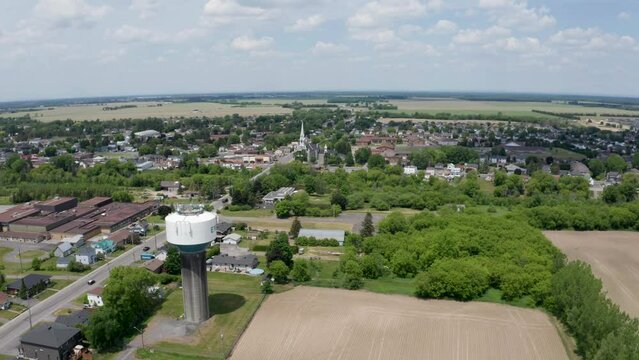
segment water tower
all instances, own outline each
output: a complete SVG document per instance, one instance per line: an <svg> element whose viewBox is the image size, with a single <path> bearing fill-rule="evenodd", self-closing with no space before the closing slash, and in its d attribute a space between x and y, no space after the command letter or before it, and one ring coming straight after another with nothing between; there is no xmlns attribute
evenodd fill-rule
<svg viewBox="0 0 639 360"><path fill-rule="evenodd" d="M209 315L206 262L206 247L215 239L216 233L217 214L204 211L202 205L189 204L178 206L176 212L169 214L166 218L166 233L168 242L178 247L181 255L182 267L182 281L184 305L185 320L194 323L200 323L208 319Z"/></svg>

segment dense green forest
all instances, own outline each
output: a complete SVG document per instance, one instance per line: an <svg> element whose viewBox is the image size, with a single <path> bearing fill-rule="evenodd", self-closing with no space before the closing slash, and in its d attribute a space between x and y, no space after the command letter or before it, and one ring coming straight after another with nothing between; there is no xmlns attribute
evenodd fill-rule
<svg viewBox="0 0 639 360"><path fill-rule="evenodd" d="M497 292L502 300L528 306L545 308L561 321L576 341L577 353L585 359L634 359L639 348L639 322L623 312L605 296L600 281L594 277L588 265L581 262L566 263L564 255L537 230L515 216L496 217L488 215L456 213L441 215L422 213L408 218L399 213L392 213L379 224L378 234L371 237L350 236L340 263L339 274L334 275L342 278L341 286L356 289L364 286L363 278L372 279L384 278L396 282L405 278L414 278L412 285L416 296L424 298L451 299L467 301L481 298L490 291Z"/></svg>

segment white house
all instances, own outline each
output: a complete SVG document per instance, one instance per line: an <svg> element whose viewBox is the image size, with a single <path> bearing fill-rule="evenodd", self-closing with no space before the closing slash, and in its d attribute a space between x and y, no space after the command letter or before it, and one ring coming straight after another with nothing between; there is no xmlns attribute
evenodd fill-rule
<svg viewBox="0 0 639 360"><path fill-rule="evenodd" d="M240 235L236 233L232 233L230 234L225 236L223 239L222 243L225 244L229 244L236 245L240 243L241 241L241 235Z"/></svg>
<svg viewBox="0 0 639 360"><path fill-rule="evenodd" d="M93 289L88 292L87 295L88 302L90 307L100 307L104 305L104 303L101 295L104 289L100 287Z"/></svg>
<svg viewBox="0 0 639 360"><path fill-rule="evenodd" d="M403 174L406 175L416 175L418 170L416 166L407 166L403 168Z"/></svg>
<svg viewBox="0 0 639 360"><path fill-rule="evenodd" d="M89 246L85 246L81 248L75 256L76 262L78 262L84 265L90 265L94 263L95 263L97 254L95 249Z"/></svg>

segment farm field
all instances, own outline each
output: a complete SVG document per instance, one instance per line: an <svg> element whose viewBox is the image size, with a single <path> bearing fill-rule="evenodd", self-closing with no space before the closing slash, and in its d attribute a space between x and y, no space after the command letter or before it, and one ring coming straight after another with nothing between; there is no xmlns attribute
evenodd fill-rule
<svg viewBox="0 0 639 360"><path fill-rule="evenodd" d="M375 294L359 291L305 287L298 287L288 292L272 295L265 301L233 351L231 360L256 359L471 359L569 359L556 328L544 312L495 304L476 302L464 303L438 300L426 301L404 296Z"/></svg>
<svg viewBox="0 0 639 360"><path fill-rule="evenodd" d="M611 231L602 232L596 231L585 232L569 231L545 231L544 233L553 243L567 255L570 260L583 260L591 265L593 273L602 280L603 287L611 299L630 315L634 317L639 317L639 232Z"/></svg>
<svg viewBox="0 0 639 360"><path fill-rule="evenodd" d="M533 109L538 110L554 112L579 113L604 113L627 114L633 113L630 111L598 107L588 107L556 103L528 102L473 101L454 99L409 99L405 100L392 100L388 102L399 107L395 112L425 112L430 113L447 112L455 114L495 114L500 111L505 115L522 115L533 116L541 118L548 118L551 116L532 112Z"/></svg>
<svg viewBox="0 0 639 360"><path fill-rule="evenodd" d="M103 120L154 117L166 118L171 117L184 117L221 116L237 114L243 116L273 114L289 114L293 110L274 105L250 105L245 107L236 105L204 102L200 103L162 103L164 106L155 106L159 102L133 102L131 103L117 103L63 106L55 107L51 110L10 113L0 114L0 117L15 117L29 114L32 118L43 122L70 119L75 121L99 119ZM107 111L101 109L106 106L121 106L123 105L137 105L137 108L129 108Z"/></svg>

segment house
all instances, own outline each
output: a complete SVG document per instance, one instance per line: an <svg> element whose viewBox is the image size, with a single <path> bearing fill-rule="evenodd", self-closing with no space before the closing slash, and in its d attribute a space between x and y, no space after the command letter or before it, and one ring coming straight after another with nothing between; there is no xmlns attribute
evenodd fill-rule
<svg viewBox="0 0 639 360"><path fill-rule="evenodd" d="M107 239L92 243L90 246L95 249L96 253L99 254L106 254L111 253L116 250L115 249L115 243L111 240Z"/></svg>
<svg viewBox="0 0 639 360"><path fill-rule="evenodd" d="M232 233L224 237L222 243L225 244L231 244L236 245L240 243L241 241L241 235L240 235L236 233Z"/></svg>
<svg viewBox="0 0 639 360"><path fill-rule="evenodd" d="M91 311L87 309L83 309L71 313L67 315L61 315L56 318L55 323L62 324L72 328L78 328L88 324L89 318L91 314Z"/></svg>
<svg viewBox="0 0 639 360"><path fill-rule="evenodd" d="M78 252L75 256L75 260L80 263L84 265L90 265L96 262L96 259L97 255L96 251L93 247L89 246L85 246L81 248L80 248Z"/></svg>
<svg viewBox="0 0 639 360"><path fill-rule="evenodd" d="M161 190L167 191L176 195L181 187L181 185L179 181L161 181L160 186Z"/></svg>
<svg viewBox="0 0 639 360"><path fill-rule="evenodd" d="M109 235L108 238L110 240L115 244L116 248L119 246L124 246L125 244L129 244L136 243L139 238L139 234L130 231L126 229L122 229L115 232Z"/></svg>
<svg viewBox="0 0 639 360"><path fill-rule="evenodd" d="M71 261L72 261L76 259L72 256L66 256L68 257L63 257L57 258L56 264L56 268L61 269L67 269Z"/></svg>
<svg viewBox="0 0 639 360"><path fill-rule="evenodd" d="M526 174L526 169L513 164L509 164L504 167L509 175L518 174L516 175Z"/></svg>
<svg viewBox="0 0 639 360"><path fill-rule="evenodd" d="M254 268L258 266L258 261L257 256L250 254L245 255L241 256L233 256L226 254L221 254L216 256L215 256L207 261L207 267L208 271L224 271L243 272L247 272Z"/></svg>
<svg viewBox="0 0 639 360"><path fill-rule="evenodd" d="M61 242L54 251L54 256L59 258L63 258L66 257L72 253L73 247L70 242Z"/></svg>
<svg viewBox="0 0 639 360"><path fill-rule="evenodd" d="M301 228L298 237L312 237L319 240L332 239L337 240L340 246L343 246L344 242L345 234L344 230L329 230L315 229L311 229Z"/></svg>
<svg viewBox="0 0 639 360"><path fill-rule="evenodd" d="M221 222L216 225L216 241L217 239L221 240L222 239L232 231L233 227L233 225L229 223L225 222Z"/></svg>
<svg viewBox="0 0 639 360"><path fill-rule="evenodd" d="M403 168L403 174L406 175L416 175L418 170L416 166L407 166Z"/></svg>
<svg viewBox="0 0 639 360"><path fill-rule="evenodd" d="M79 344L81 340L81 331L77 328L58 323L44 323L35 327L21 337L20 341L19 352L21 356L30 359L51 359L64 360L69 359L75 346Z"/></svg>
<svg viewBox="0 0 639 360"><path fill-rule="evenodd" d="M293 194L295 190L293 187L283 187L275 191L270 192L262 198L263 203L265 207L272 207L278 202L283 200L287 197Z"/></svg>
<svg viewBox="0 0 639 360"><path fill-rule="evenodd" d="M3 292L0 292L0 310L6 310L10 308L11 304L12 304L10 300L9 295Z"/></svg>
<svg viewBox="0 0 639 360"><path fill-rule="evenodd" d="M617 184L621 182L622 175L620 173L616 172L607 172L606 175L605 180L606 184Z"/></svg>
<svg viewBox="0 0 639 360"><path fill-rule="evenodd" d="M104 289L102 287L98 287L91 290L87 293L87 300L90 307L100 307L104 305L103 299L101 295Z"/></svg>
<svg viewBox="0 0 639 360"><path fill-rule="evenodd" d="M145 268L153 273L157 274L162 273L164 264L165 262L159 259L155 258L144 263L144 268Z"/></svg>
<svg viewBox="0 0 639 360"><path fill-rule="evenodd" d="M576 176L590 178L591 174L590 170L589 169L586 165L581 162L577 161L575 161L571 163L570 170L570 175L572 176Z"/></svg>
<svg viewBox="0 0 639 360"><path fill-rule="evenodd" d="M27 293L31 296L35 295L38 291L45 287L49 285L51 280L51 276L46 275L34 274L29 274L22 278L14 281L6 286L6 292L11 295L18 295L22 288L22 283L26 288Z"/></svg>

